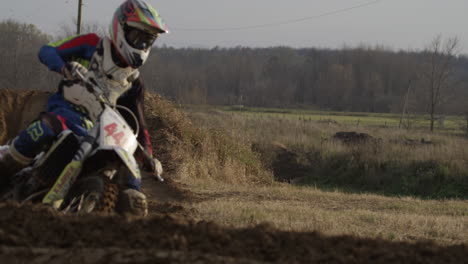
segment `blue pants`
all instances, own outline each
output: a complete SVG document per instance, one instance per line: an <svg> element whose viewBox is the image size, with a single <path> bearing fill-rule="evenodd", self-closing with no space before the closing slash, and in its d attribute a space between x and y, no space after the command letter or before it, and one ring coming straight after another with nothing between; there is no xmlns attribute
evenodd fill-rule
<svg viewBox="0 0 468 264"><path fill-rule="evenodd" d="M64 130L68 129L79 136L85 136L92 127L92 123L88 118L85 110L64 100L62 95L60 93L56 93L49 98L47 108L47 118L40 118L27 127L26 129L20 132L14 143L15 150L25 157L31 159L41 152L47 150L51 145L58 134ZM135 178L130 172L128 186L133 189L140 190L141 186L141 180Z"/></svg>
<svg viewBox="0 0 468 264"><path fill-rule="evenodd" d="M57 98L59 94L55 94L49 98L47 112L47 119L43 115L36 121L31 124L24 130L20 132L14 143L14 148L21 154L28 158L33 158L42 151L49 147L58 134L64 130L69 129L77 135L80 136L85 136L92 127L92 123L80 109L67 102L62 99L63 104L59 104L55 103L61 98Z"/></svg>

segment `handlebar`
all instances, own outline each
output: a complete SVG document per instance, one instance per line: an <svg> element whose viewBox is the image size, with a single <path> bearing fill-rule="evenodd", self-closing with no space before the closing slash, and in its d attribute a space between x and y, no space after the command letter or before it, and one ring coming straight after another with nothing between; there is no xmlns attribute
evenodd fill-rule
<svg viewBox="0 0 468 264"><path fill-rule="evenodd" d="M103 103L110 106L113 106L110 102L107 97L104 96L104 93L95 80L84 76L81 72L77 71L75 73L80 81L82 81L87 89L91 92Z"/></svg>

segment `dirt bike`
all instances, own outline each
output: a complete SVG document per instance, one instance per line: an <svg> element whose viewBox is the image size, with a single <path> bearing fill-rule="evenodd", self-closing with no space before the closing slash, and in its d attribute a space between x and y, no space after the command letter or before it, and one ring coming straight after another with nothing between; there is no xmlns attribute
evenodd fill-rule
<svg viewBox="0 0 468 264"><path fill-rule="evenodd" d="M28 201L46 204L60 211L74 213L107 212L119 211L119 194L125 187L129 180L129 176L141 181L141 172L133 154L139 149L144 153L146 159L151 158L137 141L137 137L139 128L137 118L128 108L116 105L110 98L116 98L120 95L118 89L101 89L101 83L97 82L93 75L86 76L80 75L80 82L76 82L67 87L68 97L72 98L75 104L86 107L95 124L85 137L79 137L69 130L63 131L47 152L43 152L37 156L32 164L19 172L13 177L12 186L7 191L0 195L0 200L13 200L23 203ZM126 112L135 120L133 128L126 122L119 110ZM157 176L159 180L164 181L161 177Z"/></svg>

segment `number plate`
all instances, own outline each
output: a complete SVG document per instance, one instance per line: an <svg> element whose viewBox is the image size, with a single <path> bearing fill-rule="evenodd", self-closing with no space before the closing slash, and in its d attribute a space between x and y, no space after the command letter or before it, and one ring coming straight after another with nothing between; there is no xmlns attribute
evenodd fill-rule
<svg viewBox="0 0 468 264"><path fill-rule="evenodd" d="M124 119L120 115L110 108L106 107L101 117L101 125L100 142L101 146L108 147L119 147L125 150L130 153L134 153L137 147L137 142L136 138L131 129Z"/></svg>

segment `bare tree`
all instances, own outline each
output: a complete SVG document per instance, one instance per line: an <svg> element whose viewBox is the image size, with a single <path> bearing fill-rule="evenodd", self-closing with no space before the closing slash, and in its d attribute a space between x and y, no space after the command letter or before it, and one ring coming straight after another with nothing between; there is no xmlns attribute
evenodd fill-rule
<svg viewBox="0 0 468 264"><path fill-rule="evenodd" d="M47 89L51 83L48 79L47 68L40 64L37 58L37 53L41 46L49 41L51 37L40 31L36 26L19 22L14 20L0 21L0 45L2 48L0 52L0 89L6 88L11 89L26 89L30 88L39 89Z"/></svg>
<svg viewBox="0 0 468 264"><path fill-rule="evenodd" d="M439 106L447 100L447 92L450 87L454 86L455 66L454 64L459 53L460 41L458 37L451 37L444 42L441 35L436 36L425 50L424 53L428 60L424 66L422 73L422 77L426 87L429 101L428 110L430 117L430 131L432 132L434 128L434 124Z"/></svg>

